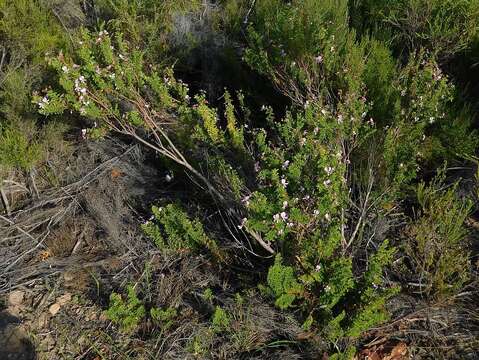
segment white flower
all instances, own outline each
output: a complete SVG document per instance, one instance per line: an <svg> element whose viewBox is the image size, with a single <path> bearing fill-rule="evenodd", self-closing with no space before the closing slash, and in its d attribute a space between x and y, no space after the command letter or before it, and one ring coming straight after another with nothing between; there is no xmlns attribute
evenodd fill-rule
<svg viewBox="0 0 479 360"><path fill-rule="evenodd" d="M318 265L316 265L315 269L318 273L321 269L321 265L319 263Z"/></svg>
<svg viewBox="0 0 479 360"><path fill-rule="evenodd" d="M323 181L323 183L325 186L329 186L331 184L331 180L330 179L326 179L328 180Z"/></svg>
<svg viewBox="0 0 479 360"><path fill-rule="evenodd" d="M313 213L314 216L318 216L320 212L318 211L320 210L314 210Z"/></svg>
<svg viewBox="0 0 479 360"><path fill-rule="evenodd" d="M334 172L334 168L329 166L328 166L324 168L324 171L328 174L326 175L330 175Z"/></svg>
<svg viewBox="0 0 479 360"><path fill-rule="evenodd" d="M81 137L84 139L86 139L87 129L81 129Z"/></svg>
<svg viewBox="0 0 479 360"><path fill-rule="evenodd" d="M304 146L306 142L306 138L302 137L304 138L301 138L299 144L301 145L299 146Z"/></svg>
<svg viewBox="0 0 479 360"><path fill-rule="evenodd" d="M255 162L254 167L255 172L259 172L260 171L260 167L259 162Z"/></svg>
<svg viewBox="0 0 479 360"><path fill-rule="evenodd" d="M432 124L433 124L435 120L434 117L430 117L429 119L429 123Z"/></svg>
<svg viewBox="0 0 479 360"><path fill-rule="evenodd" d="M243 218L241 223L239 223L241 224L237 226L239 230L240 229L241 230L243 228L247 221L247 218Z"/></svg>
<svg viewBox="0 0 479 360"><path fill-rule="evenodd" d="M290 162L291 161L287 160L282 164L282 169L284 170L289 166Z"/></svg>
<svg viewBox="0 0 479 360"><path fill-rule="evenodd" d="M309 200L310 199L310 195L307 195L303 197L303 200Z"/></svg>
<svg viewBox="0 0 479 360"><path fill-rule="evenodd" d="M283 212L280 213L280 216L283 221L286 221L288 219L288 215L287 213L283 211Z"/></svg>
<svg viewBox="0 0 479 360"><path fill-rule="evenodd" d="M316 127L315 128L313 131L314 135L317 135L318 131L319 133L319 129L320 128Z"/></svg>
<svg viewBox="0 0 479 360"><path fill-rule="evenodd" d="M319 64L323 62L323 57L321 55L317 55L319 56L315 57L315 60L317 64Z"/></svg>
<svg viewBox="0 0 479 360"><path fill-rule="evenodd" d="M68 73L69 70L67 66L65 65L63 65L62 68L62 70L64 73Z"/></svg>
<svg viewBox="0 0 479 360"><path fill-rule="evenodd" d="M331 288L328 284L325 288L325 291L328 292L332 289Z"/></svg>
<svg viewBox="0 0 479 360"><path fill-rule="evenodd" d="M292 227L295 225L291 222L288 222L287 225L287 227L291 228Z"/></svg>
<svg viewBox="0 0 479 360"><path fill-rule="evenodd" d="M338 123L341 124L342 124L343 120L343 117L340 113L337 118Z"/></svg>
<svg viewBox="0 0 479 360"><path fill-rule="evenodd" d="M287 201L283 201L282 209L286 209L288 206L288 202Z"/></svg>
<svg viewBox="0 0 479 360"><path fill-rule="evenodd" d="M242 200L242 202L246 205L244 206L248 207L250 203L249 201L251 197L251 195L247 195L249 196L245 196Z"/></svg>
<svg viewBox="0 0 479 360"><path fill-rule="evenodd" d="M405 89L401 91L401 96L403 96L403 98L406 94L406 90Z"/></svg>
<svg viewBox="0 0 479 360"><path fill-rule="evenodd" d="M282 178L281 181L282 186L286 188L286 187L288 184L287 180L284 178Z"/></svg>
<svg viewBox="0 0 479 360"><path fill-rule="evenodd" d="M329 213L326 213L324 217L325 217L326 221L330 222L331 221L331 217Z"/></svg>
<svg viewBox="0 0 479 360"><path fill-rule="evenodd" d="M272 216L274 217L273 218L274 222L278 223L280 220L280 214L276 214Z"/></svg>
<svg viewBox="0 0 479 360"><path fill-rule="evenodd" d="M285 230L282 229L278 230L278 235L283 235L284 231Z"/></svg>
<svg viewBox="0 0 479 360"><path fill-rule="evenodd" d="M327 114L327 111L324 109L322 109L321 112L324 116L325 115Z"/></svg>

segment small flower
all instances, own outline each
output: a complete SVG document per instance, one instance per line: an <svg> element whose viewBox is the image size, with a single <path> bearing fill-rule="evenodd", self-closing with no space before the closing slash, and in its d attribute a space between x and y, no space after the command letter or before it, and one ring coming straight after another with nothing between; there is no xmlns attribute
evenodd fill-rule
<svg viewBox="0 0 479 360"><path fill-rule="evenodd" d="M319 133L319 129L320 128L316 127L315 128L313 131L314 135L317 135L318 131Z"/></svg>
<svg viewBox="0 0 479 360"><path fill-rule="evenodd" d="M321 270L321 266L319 263L318 266L317 264L315 268L316 272L319 272Z"/></svg>
<svg viewBox="0 0 479 360"><path fill-rule="evenodd" d="M338 124L342 124L343 122L343 117L340 113L337 118L337 120Z"/></svg>
<svg viewBox="0 0 479 360"><path fill-rule="evenodd" d="M62 68L62 70L64 73L68 73L69 70L67 66L65 65L63 65Z"/></svg>
<svg viewBox="0 0 479 360"><path fill-rule="evenodd" d="M282 186L286 188L288 184L289 184L285 178L282 178L281 181Z"/></svg>
<svg viewBox="0 0 479 360"><path fill-rule="evenodd" d="M406 91L404 88L401 92L401 96L404 97L406 95Z"/></svg>
<svg viewBox="0 0 479 360"><path fill-rule="evenodd" d="M329 213L326 213L324 217L325 217L326 221L330 222L331 221L331 217Z"/></svg>
<svg viewBox="0 0 479 360"><path fill-rule="evenodd" d="M288 207L288 202L287 201L283 201L282 209L284 210L285 209Z"/></svg>
<svg viewBox="0 0 479 360"><path fill-rule="evenodd" d="M299 144L301 145L299 146L304 146L306 142L306 138L302 137L304 138L301 138Z"/></svg>
<svg viewBox="0 0 479 360"><path fill-rule="evenodd" d="M287 228L288 227L290 228L294 226L294 223L290 222L288 222L287 224Z"/></svg>
<svg viewBox="0 0 479 360"><path fill-rule="evenodd" d="M334 172L334 168L332 167L328 166L324 168L324 170L327 174L328 176L330 175Z"/></svg>
<svg viewBox="0 0 479 360"><path fill-rule="evenodd" d="M323 57L321 55L317 55L319 56L315 57L315 60L317 64L319 64L323 62Z"/></svg>
<svg viewBox="0 0 479 360"><path fill-rule="evenodd" d="M246 205L244 206L248 207L250 203L249 201L251 197L251 195L247 195L249 196L245 196L242 200L242 202Z"/></svg>
<svg viewBox="0 0 479 360"><path fill-rule="evenodd" d="M287 160L282 164L282 168L283 170L287 169L290 163L290 162L291 161Z"/></svg>
<svg viewBox="0 0 479 360"><path fill-rule="evenodd" d="M247 218L243 218L241 223L237 226L239 230L240 229L241 230L245 225L247 221Z"/></svg>
<svg viewBox="0 0 479 360"><path fill-rule="evenodd" d="M278 231L278 235L283 235L284 231L283 229L279 229Z"/></svg>
<svg viewBox="0 0 479 360"><path fill-rule="evenodd" d="M327 285L324 290L327 292L329 292L331 289L332 288L328 285Z"/></svg>
<svg viewBox="0 0 479 360"><path fill-rule="evenodd" d="M254 167L255 172L259 172L260 170L260 166L259 162L255 162Z"/></svg>
<svg viewBox="0 0 479 360"><path fill-rule="evenodd" d="M320 214L319 209L318 211L317 209L313 211L313 215L316 216L318 216Z"/></svg>
<svg viewBox="0 0 479 360"><path fill-rule="evenodd" d="M286 221L288 219L288 215L287 213L283 211L283 212L280 213L280 216L283 221Z"/></svg>
<svg viewBox="0 0 479 360"><path fill-rule="evenodd" d="M275 214L274 216L273 214L273 219L275 223L278 223L280 220L280 214Z"/></svg>
<svg viewBox="0 0 479 360"><path fill-rule="evenodd" d="M435 122L435 118L434 117L430 117L429 119L429 123L432 124Z"/></svg>
<svg viewBox="0 0 479 360"><path fill-rule="evenodd" d="M323 183L325 186L329 186L331 184L331 180L330 179L326 179L328 180L323 181Z"/></svg>
<svg viewBox="0 0 479 360"><path fill-rule="evenodd" d="M170 182L173 180L174 176L172 172L170 172L166 174L165 177L165 181L169 183Z"/></svg>
<svg viewBox="0 0 479 360"><path fill-rule="evenodd" d="M86 139L87 129L83 128L85 129L81 129L81 137L84 139Z"/></svg>

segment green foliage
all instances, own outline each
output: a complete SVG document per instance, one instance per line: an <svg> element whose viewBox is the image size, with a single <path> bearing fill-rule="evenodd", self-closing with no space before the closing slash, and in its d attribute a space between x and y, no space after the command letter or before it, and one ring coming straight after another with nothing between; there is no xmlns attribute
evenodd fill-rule
<svg viewBox="0 0 479 360"><path fill-rule="evenodd" d="M153 320L155 322L161 327L162 331L166 331L174 325L174 321L177 315L177 311L175 308L169 307L165 309L164 310L160 308L154 308L150 309L150 313L151 317Z"/></svg>
<svg viewBox="0 0 479 360"><path fill-rule="evenodd" d="M160 249L179 250L185 249L198 250L202 247L206 248L215 256L219 259L223 259L223 254L214 240L207 236L199 219L190 220L187 214L178 205L170 204L164 207L159 207L153 206L152 211L154 220L141 225L144 231L155 243Z"/></svg>
<svg viewBox="0 0 479 360"><path fill-rule="evenodd" d="M275 263L268 271L267 282L276 300L275 301L276 306L282 309L286 309L291 306L298 295L302 292L302 288L294 276L294 271L292 267L283 265L281 256L277 255L275 259Z"/></svg>
<svg viewBox="0 0 479 360"><path fill-rule="evenodd" d="M231 321L228 315L225 310L218 306L217 306L214 313L212 317L212 326L214 331L217 332L221 332L227 330L229 326Z"/></svg>
<svg viewBox="0 0 479 360"><path fill-rule="evenodd" d="M10 64L16 67L20 64L26 61L35 65L44 64L44 58L46 53L53 51L59 48L64 48L68 47L68 35L64 30L61 25L46 6L42 5L40 1L22 0L2 0L0 3L0 38L10 55Z"/></svg>
<svg viewBox="0 0 479 360"><path fill-rule="evenodd" d="M419 292L434 298L443 298L460 290L468 280L470 267L469 256L465 240L467 233L464 223L471 210L472 203L459 199L456 194L457 183L444 190L444 174L440 173L430 184L420 183L417 188L417 199L419 206L415 219L408 225L406 233L408 237L405 250L411 261L411 270L419 286Z"/></svg>
<svg viewBox="0 0 479 360"><path fill-rule="evenodd" d="M13 169L17 169L27 171L31 170L33 167L41 157L41 145L34 140L30 139L27 132L22 132L19 128L12 125L5 125L0 128L0 165L2 172L3 172Z"/></svg>
<svg viewBox="0 0 479 360"><path fill-rule="evenodd" d="M130 285L127 289L127 296L125 301L120 294L114 292L110 294L110 304L108 309L106 312L107 317L113 322L119 325L122 330L126 332L134 331L135 329L143 319L146 313L142 302L138 298L134 287Z"/></svg>
<svg viewBox="0 0 479 360"><path fill-rule="evenodd" d="M355 15L361 17L367 28L372 28L381 37L381 32L386 32L393 40L396 47L401 48L406 48L411 51L424 47L433 53L437 53L441 59L447 59L462 51L467 50L479 32L479 2L475 0L429 0L425 1L419 0L402 0L393 2L382 0L369 0L360 2L355 1L356 9L360 11Z"/></svg>

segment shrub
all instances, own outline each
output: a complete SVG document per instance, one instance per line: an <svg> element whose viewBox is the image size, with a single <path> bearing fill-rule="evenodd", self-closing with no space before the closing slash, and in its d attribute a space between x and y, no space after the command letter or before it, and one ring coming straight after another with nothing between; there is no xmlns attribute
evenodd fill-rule
<svg viewBox="0 0 479 360"><path fill-rule="evenodd" d="M138 326L145 316L146 312L142 303L138 298L134 287L130 285L127 289L127 296L125 301L120 294L113 292L110 296L110 304L106 314L109 319L120 326L123 331L130 332L134 331L137 326Z"/></svg>
<svg viewBox="0 0 479 360"><path fill-rule="evenodd" d="M142 226L143 229L148 236L152 238L158 248L163 249L177 250L186 249L196 250L202 247L206 248L215 256L219 259L223 259L224 255L214 240L208 237L205 233L202 225L199 219L190 220L187 214L177 205L171 204L160 208L153 205L152 209L154 221L149 221Z"/></svg>
<svg viewBox="0 0 479 360"><path fill-rule="evenodd" d="M212 317L212 325L213 329L215 332L219 332L227 330L230 324L230 319L228 315L225 310L218 306L217 306L214 313Z"/></svg>
<svg viewBox="0 0 479 360"><path fill-rule="evenodd" d="M160 308L151 308L150 311L151 318L160 326L162 331L166 331L174 325L174 321L177 315L177 312L175 308L169 307L165 309L164 310Z"/></svg>
<svg viewBox="0 0 479 360"><path fill-rule="evenodd" d="M430 184L420 183L417 188L417 195L418 207L415 219L406 228L407 241L405 249L407 255L411 262L411 273L414 277L415 284L419 293L432 298L441 299L460 290L469 279L470 262L466 239L467 231L464 224L470 212L472 204L457 197L456 193L458 182L445 189L444 180L444 174L440 173Z"/></svg>
<svg viewBox="0 0 479 360"><path fill-rule="evenodd" d="M392 37L396 47L400 49L406 48L411 53L422 47L438 55L440 60L447 60L458 53L468 49L477 35L479 30L478 22L479 14L479 2L475 0L429 0L425 1L417 0L401 0L396 2L369 0L360 2L356 1L351 2L356 25L362 22L366 29L372 29L377 36L386 40Z"/></svg>

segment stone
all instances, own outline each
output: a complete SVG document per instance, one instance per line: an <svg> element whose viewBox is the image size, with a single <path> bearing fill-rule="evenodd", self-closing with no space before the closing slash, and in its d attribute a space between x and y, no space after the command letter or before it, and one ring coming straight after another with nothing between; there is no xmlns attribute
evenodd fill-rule
<svg viewBox="0 0 479 360"><path fill-rule="evenodd" d="M65 294L59 297L56 302L62 306L66 304L71 301L72 297L71 293L65 293Z"/></svg>
<svg viewBox="0 0 479 360"><path fill-rule="evenodd" d="M57 314L61 307L61 305L57 303L52 304L49 308L49 311L52 316L55 316Z"/></svg>
<svg viewBox="0 0 479 360"><path fill-rule="evenodd" d="M23 291L19 290L14 290L16 291L11 292L8 297L8 304L13 307L18 306L22 304L24 300L25 294Z"/></svg>

